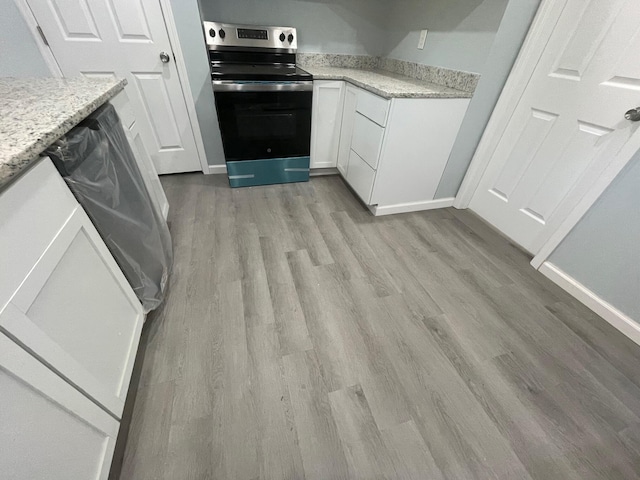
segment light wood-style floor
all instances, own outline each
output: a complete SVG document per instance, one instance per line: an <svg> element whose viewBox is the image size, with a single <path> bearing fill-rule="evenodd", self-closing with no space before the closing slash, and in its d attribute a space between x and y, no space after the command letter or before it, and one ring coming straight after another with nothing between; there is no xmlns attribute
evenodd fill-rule
<svg viewBox="0 0 640 480"><path fill-rule="evenodd" d="M452 209L375 218L360 205L338 177L313 178L309 183L230 190L224 177L190 174L162 178L172 207L170 219L175 245L175 265L167 304L148 322L144 335L147 345L122 471L121 479L479 479L627 479L640 477L640 348L532 269L528 257L470 213Z"/></svg>

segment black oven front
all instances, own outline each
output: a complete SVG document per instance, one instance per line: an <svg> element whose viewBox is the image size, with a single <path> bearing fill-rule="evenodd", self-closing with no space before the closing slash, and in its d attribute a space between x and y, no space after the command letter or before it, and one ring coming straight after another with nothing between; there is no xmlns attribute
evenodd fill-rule
<svg viewBox="0 0 640 480"><path fill-rule="evenodd" d="M225 155L227 162L306 157L310 155L312 95L312 82L248 82L214 82L215 99Z"/></svg>

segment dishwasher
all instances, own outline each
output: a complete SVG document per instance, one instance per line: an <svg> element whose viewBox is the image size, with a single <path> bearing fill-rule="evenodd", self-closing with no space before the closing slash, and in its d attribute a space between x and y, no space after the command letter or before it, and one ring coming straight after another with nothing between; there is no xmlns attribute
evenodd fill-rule
<svg viewBox="0 0 640 480"><path fill-rule="evenodd" d="M141 302L146 313L158 307L163 301L173 261L173 246L167 223L147 188L118 116L113 106L107 102L44 152L51 159L69 187L92 221Z"/></svg>

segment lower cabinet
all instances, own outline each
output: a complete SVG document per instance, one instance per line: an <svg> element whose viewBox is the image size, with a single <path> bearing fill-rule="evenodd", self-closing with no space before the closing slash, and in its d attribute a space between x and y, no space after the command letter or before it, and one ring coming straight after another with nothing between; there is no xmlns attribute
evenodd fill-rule
<svg viewBox="0 0 640 480"><path fill-rule="evenodd" d="M41 478L103 478L107 477L122 413L144 320L142 306L97 231L49 159L45 157L0 195L0 250L4 252L0 278L0 468L2 478L22 479Z"/></svg>
<svg viewBox="0 0 640 480"><path fill-rule="evenodd" d="M314 81L312 117L311 156L310 168L336 168L342 118L342 112L345 82L341 81Z"/></svg>
<svg viewBox="0 0 640 480"><path fill-rule="evenodd" d="M0 470L3 479L12 480L40 479L55 480L82 479L107 479L115 446L119 425L115 419L4 334L0 333L0 426Z"/></svg>
<svg viewBox="0 0 640 480"><path fill-rule="evenodd" d="M463 98L444 99L434 98L394 98L390 100L380 97L353 85L347 84L344 97L337 165L338 170L361 199L375 215L380 215L438 208L454 204L452 199L435 200L435 194L470 100Z"/></svg>
<svg viewBox="0 0 640 480"><path fill-rule="evenodd" d="M340 137L337 162L337 167L342 176L346 177L348 164L351 153L351 142L354 126L356 111L357 98L359 89L348 83L345 90Z"/></svg>

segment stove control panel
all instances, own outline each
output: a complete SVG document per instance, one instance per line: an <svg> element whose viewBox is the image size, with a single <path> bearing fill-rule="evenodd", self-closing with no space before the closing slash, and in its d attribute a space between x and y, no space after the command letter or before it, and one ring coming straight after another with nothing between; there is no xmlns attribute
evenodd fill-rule
<svg viewBox="0 0 640 480"><path fill-rule="evenodd" d="M248 48L255 48L275 50L285 50L291 52L297 51L297 33L295 28L291 27L279 27L257 26L239 25L225 24L217 22L204 22L204 32L209 50L214 50L231 48L235 49Z"/></svg>

